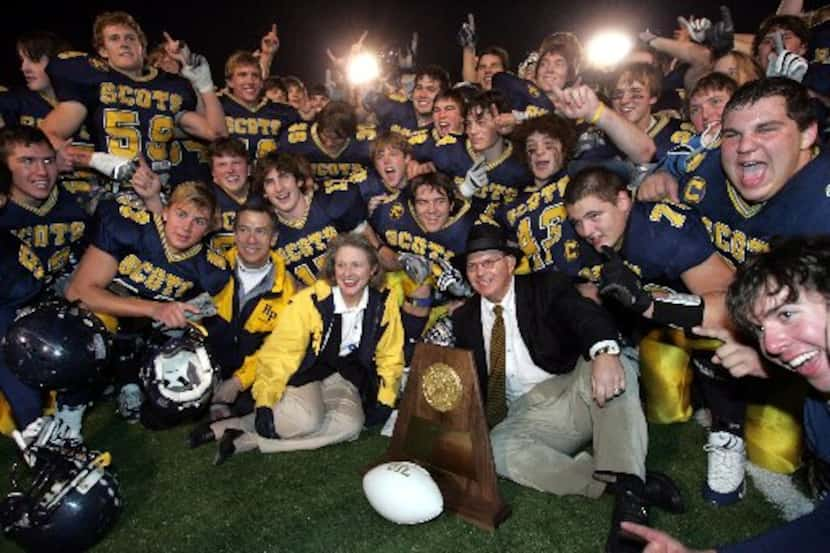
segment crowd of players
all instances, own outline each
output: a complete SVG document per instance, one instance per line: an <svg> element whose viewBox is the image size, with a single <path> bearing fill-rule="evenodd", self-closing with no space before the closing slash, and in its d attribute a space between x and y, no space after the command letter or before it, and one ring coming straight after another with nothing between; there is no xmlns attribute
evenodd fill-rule
<svg viewBox="0 0 830 553"><path fill-rule="evenodd" d="M464 66L460 83L438 65L414 65L418 43L386 57L383 76L367 85L352 85L345 77L347 59L330 54L333 67L325 85L306 86L299 78L268 76L280 43L275 25L262 39L258 52L236 51L226 60L221 91L205 58L168 35L152 50L139 24L125 12L102 13L94 21L91 54L76 52L48 31L23 34L17 44L27 88L0 91L1 237L0 333L6 334L20 308L39 305L46 295L79 302L107 326L117 361L108 372L122 417L155 429L182 423L194 410L163 408L141 369L182 348L210 354L209 368L220 372L207 417L190 434L191 447L218 441L217 464L242 451L308 449L348 440L385 421L394 410L404 368L417 341L459 346L459 305L501 303L512 284L499 288L502 257L512 257L511 276L553 272L612 324L613 334L583 345L590 395L599 410L628 401L642 415L635 369L604 357L636 359L639 341L668 326L692 335L689 365L652 374L661 363L640 351L647 408L662 404L666 423L691 408L670 389L684 371L694 371L694 404L711 414L704 496L718 506L742 499L749 432L769 466L786 472L800 463L798 448L783 452L763 420L747 420L747 403L775 403L772 390L751 390L735 376L768 374L755 349L744 345L726 307L726 293L738 269L769 249L774 237L803 238L827 233L828 159L822 148L830 102L830 11L802 12L802 2L785 0L754 34L737 33L727 9L719 21L682 17L673 38L644 32L628 57L610 71L587 67L579 40L570 32L554 32L513 73L508 53L500 46L479 47L472 16L457 33ZM552 493L618 494L607 550L643 547L620 530L620 521L647 523L650 504L679 509L670 478L646 474L644 450L637 469L577 490L520 479L514 461L499 449L514 408L491 418L497 470L504 476ZM81 440L82 417L108 383L59 390L55 416L43 416L48 397L0 358L0 380L8 428L19 429L24 443ZM535 373L517 366L538 356L513 354L507 329L506 407L514 407L542 382L580 366L543 367ZM802 375L821 393L829 390L811 352L782 358L757 324L763 352ZM481 388L493 387L492 321L482 316ZM821 539L806 538L817 524L768 538L819 546ZM819 408L811 417L811 444L830 428ZM667 537L628 525L658 547L682 547ZM627 442L646 440L631 427L622 435ZM204 414L201 392L186 399ZM485 409L506 401L486 393ZM553 311L544 315L565 320L578 315ZM816 445L819 471L829 460ZM520 461L542 466L547 457ZM733 550L757 550L755 541ZM785 433L801 435L795 421Z"/></svg>

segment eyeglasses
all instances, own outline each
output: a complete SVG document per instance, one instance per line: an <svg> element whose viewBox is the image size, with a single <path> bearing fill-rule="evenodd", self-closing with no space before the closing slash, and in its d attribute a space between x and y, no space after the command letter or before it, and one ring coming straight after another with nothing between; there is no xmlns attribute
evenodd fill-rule
<svg viewBox="0 0 830 553"><path fill-rule="evenodd" d="M495 267L496 263L503 259L506 256L503 254L496 257L490 257L477 262L467 262L466 267L466 271L469 273L473 273L479 268L489 271Z"/></svg>

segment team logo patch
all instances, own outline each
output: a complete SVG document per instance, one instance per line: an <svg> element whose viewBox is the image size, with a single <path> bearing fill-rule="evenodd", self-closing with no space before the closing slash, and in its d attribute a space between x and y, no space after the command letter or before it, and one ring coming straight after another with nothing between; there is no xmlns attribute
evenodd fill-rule
<svg viewBox="0 0 830 553"><path fill-rule="evenodd" d="M404 209L403 205L399 202L395 202L390 209L390 217L395 220L400 219L404 213Z"/></svg>

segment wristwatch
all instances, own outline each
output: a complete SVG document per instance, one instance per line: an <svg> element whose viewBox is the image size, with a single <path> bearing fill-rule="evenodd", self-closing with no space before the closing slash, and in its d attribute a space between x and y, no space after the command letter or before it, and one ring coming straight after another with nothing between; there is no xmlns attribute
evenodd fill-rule
<svg viewBox="0 0 830 553"><path fill-rule="evenodd" d="M618 342L615 340L604 340L594 344L589 350L589 355L591 360L594 360L599 354L620 355L621 351Z"/></svg>

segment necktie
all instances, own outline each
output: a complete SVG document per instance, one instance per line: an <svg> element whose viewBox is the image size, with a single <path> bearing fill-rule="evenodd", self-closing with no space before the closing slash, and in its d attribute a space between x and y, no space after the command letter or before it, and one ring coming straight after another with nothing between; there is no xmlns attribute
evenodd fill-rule
<svg viewBox="0 0 830 553"><path fill-rule="evenodd" d="M495 317L490 339L489 367L490 371L488 382L488 390L486 404L487 424L492 428L506 417L507 411L505 392L505 372L506 366L505 355L505 327L502 306L496 305L493 309Z"/></svg>

